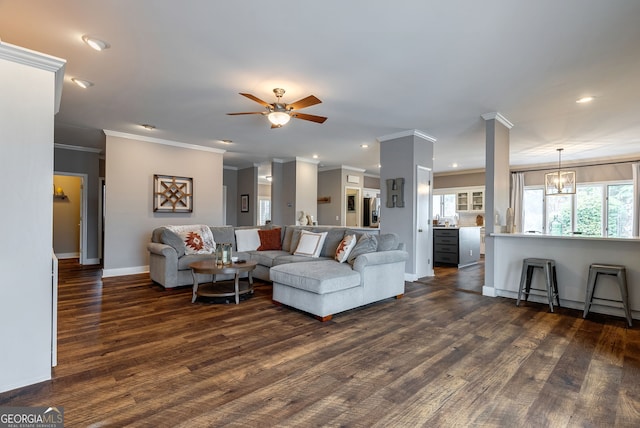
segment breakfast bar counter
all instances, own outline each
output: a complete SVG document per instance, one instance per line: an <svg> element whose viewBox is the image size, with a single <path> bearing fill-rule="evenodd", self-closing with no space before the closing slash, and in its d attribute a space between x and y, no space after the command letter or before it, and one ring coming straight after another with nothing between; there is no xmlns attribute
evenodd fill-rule
<svg viewBox="0 0 640 428"><path fill-rule="evenodd" d="M626 267L630 306L634 320L640 318L640 238L608 238L577 235L569 236L561 236L537 234L524 234L492 233L494 253L493 266L495 295L516 299L520 280L523 258L539 258L554 259L556 263L559 293L561 306L582 310L584 306L588 273L590 264L595 263L622 265ZM615 278L601 275L598 281L597 297L616 300L620 300L620 293ZM599 305L595 299L591 311L619 316L624 316L623 310L616 307ZM532 288L544 288L543 275L534 274ZM530 300L547 303L546 297L538 298L532 294Z"/></svg>

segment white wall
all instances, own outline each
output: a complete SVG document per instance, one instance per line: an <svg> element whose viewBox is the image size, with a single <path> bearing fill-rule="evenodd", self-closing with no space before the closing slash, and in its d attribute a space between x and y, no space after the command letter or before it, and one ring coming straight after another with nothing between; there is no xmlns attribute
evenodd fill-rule
<svg viewBox="0 0 640 428"><path fill-rule="evenodd" d="M106 131L106 200L104 266L103 276L116 276L148 271L148 253L146 246L155 227L174 224L198 224L221 225L223 217L222 189L223 183L223 150L215 149L109 131ZM193 213L153 213L153 186L154 174L193 178Z"/></svg>
<svg viewBox="0 0 640 428"><path fill-rule="evenodd" d="M53 185L53 135L54 115L58 105L64 71L64 61L0 42L0 181L13 193L0 212L0 234L3 243L0 247L0 392L51 379L52 316L52 223Z"/></svg>
<svg viewBox="0 0 640 428"><path fill-rule="evenodd" d="M304 211L307 215L311 215L317 221L317 202L318 180L317 162L309 162L298 159L296 162L296 166L295 187L296 185L295 207L296 219L300 211Z"/></svg>

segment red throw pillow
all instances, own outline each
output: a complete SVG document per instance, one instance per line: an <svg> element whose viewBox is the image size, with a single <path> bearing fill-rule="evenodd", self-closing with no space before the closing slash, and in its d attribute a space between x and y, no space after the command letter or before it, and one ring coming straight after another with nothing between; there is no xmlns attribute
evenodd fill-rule
<svg viewBox="0 0 640 428"><path fill-rule="evenodd" d="M260 245L257 249L258 251L275 250L282 250L281 235L281 228L273 228L275 229L263 230L258 230L260 241Z"/></svg>

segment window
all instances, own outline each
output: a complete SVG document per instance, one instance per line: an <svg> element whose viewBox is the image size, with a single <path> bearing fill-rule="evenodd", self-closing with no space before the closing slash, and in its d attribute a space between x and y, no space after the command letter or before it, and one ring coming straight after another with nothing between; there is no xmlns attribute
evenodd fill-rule
<svg viewBox="0 0 640 428"><path fill-rule="evenodd" d="M455 216L456 212L456 193L450 194L433 194L433 218L451 217Z"/></svg>
<svg viewBox="0 0 640 428"><path fill-rule="evenodd" d="M576 226L575 231L579 232L586 235L603 236L603 215L604 199L603 201L604 186L598 185L593 186L588 185L577 187L576 192Z"/></svg>
<svg viewBox="0 0 640 428"><path fill-rule="evenodd" d="M607 189L607 235L613 237L631 237L633 232L633 185L627 184L621 184L619 185L610 185Z"/></svg>
<svg viewBox="0 0 640 428"><path fill-rule="evenodd" d="M566 235L577 232L585 235L619 237L632 237L633 199L633 185L627 182L622 183L591 183L577 186L576 195L556 195L545 197L543 187L531 187L525 188L523 201L524 221L523 232L537 232Z"/></svg>
<svg viewBox="0 0 640 428"><path fill-rule="evenodd" d="M544 222L544 190L541 188L524 189L523 211L524 215L523 228L522 227L523 232L535 232L542 233L545 231Z"/></svg>
<svg viewBox="0 0 640 428"><path fill-rule="evenodd" d="M263 198L259 198L259 225L265 225L267 221L271 221L271 216L270 207L271 203L270 199Z"/></svg>

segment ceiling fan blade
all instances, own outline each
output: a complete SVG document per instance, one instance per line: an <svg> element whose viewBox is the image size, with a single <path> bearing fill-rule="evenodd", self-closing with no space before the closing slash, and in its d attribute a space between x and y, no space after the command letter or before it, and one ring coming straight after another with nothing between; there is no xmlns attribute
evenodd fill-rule
<svg viewBox="0 0 640 428"><path fill-rule="evenodd" d="M263 106L268 108L272 105L262 100L251 94L245 93L240 93L240 95L244 96L262 105Z"/></svg>
<svg viewBox="0 0 640 428"><path fill-rule="evenodd" d="M314 115L307 114L295 112L294 111L291 115L292 117L318 123L324 123L327 119L327 117L318 116Z"/></svg>
<svg viewBox="0 0 640 428"><path fill-rule="evenodd" d="M300 109L321 103L323 101L319 100L316 96L311 95L307 97L290 104L287 104L287 109L289 110L291 109L295 110Z"/></svg>
<svg viewBox="0 0 640 428"><path fill-rule="evenodd" d="M227 113L227 115L239 115L256 114L265 114L265 112L236 112L234 113Z"/></svg>

